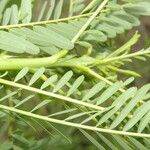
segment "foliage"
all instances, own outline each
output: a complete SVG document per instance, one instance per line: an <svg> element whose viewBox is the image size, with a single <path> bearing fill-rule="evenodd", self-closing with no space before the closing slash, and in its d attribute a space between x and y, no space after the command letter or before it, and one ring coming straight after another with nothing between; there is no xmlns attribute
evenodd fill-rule
<svg viewBox="0 0 150 150"><path fill-rule="evenodd" d="M150 148L150 136L149 132L150 114L150 84L146 84L140 88L133 86L134 77L142 77L136 71L126 70L125 67L128 62L132 63L133 59L141 60L145 60L150 57L150 48L146 48L132 53L132 46L137 42L140 37L138 31L118 49L116 39L120 34L124 35L134 27L140 25L140 16L150 16L150 4L149 0L123 0L119 3L114 0L92 0L88 2L83 0L69 0L69 5L67 0L47 0L43 1L38 15L36 10L38 3L33 0L18 0L14 1L10 0L1 0L0 3L0 71L0 119L2 126L0 130L0 137L1 141L0 148L8 150L12 149L16 150L31 149L44 149L49 150L49 146L58 149L66 149L70 150L76 148L83 149L82 144L89 149L111 149L115 150L126 149L130 150L134 149L145 150ZM120 80L119 75L124 74L124 79ZM87 144L83 136L92 143Z"/></svg>

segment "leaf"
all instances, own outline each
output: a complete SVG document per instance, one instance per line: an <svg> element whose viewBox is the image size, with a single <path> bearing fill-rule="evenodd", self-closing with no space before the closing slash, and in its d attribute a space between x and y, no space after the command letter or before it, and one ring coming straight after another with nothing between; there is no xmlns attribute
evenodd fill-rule
<svg viewBox="0 0 150 150"><path fill-rule="evenodd" d="M124 7L125 11L136 16L142 15L146 15L144 16L149 15L150 15L150 9L149 11L150 3L148 2L140 2L135 4L127 3Z"/></svg>
<svg viewBox="0 0 150 150"><path fill-rule="evenodd" d="M59 0L56 6L54 13L54 19L59 19L61 15L62 11L62 7L63 7L64 0Z"/></svg>
<svg viewBox="0 0 150 150"><path fill-rule="evenodd" d="M83 116L86 115L96 112L97 111L90 111L88 112L83 112L70 116L69 117L65 119L65 121L72 120Z"/></svg>
<svg viewBox="0 0 150 150"><path fill-rule="evenodd" d="M45 1L43 4L39 14L38 17L37 21L41 21L43 17L46 10L47 5L48 1Z"/></svg>
<svg viewBox="0 0 150 150"><path fill-rule="evenodd" d="M50 125L53 130L57 133L61 135L64 139L66 139L69 143L70 144L73 142L59 130L54 126L48 122L47 121L48 125Z"/></svg>
<svg viewBox="0 0 150 150"><path fill-rule="evenodd" d="M123 85L123 83L122 82L118 82L116 83L115 83L103 92L101 96L95 99L97 100L94 101L97 101L97 105L101 104L102 103L108 99L109 98L120 89Z"/></svg>
<svg viewBox="0 0 150 150"><path fill-rule="evenodd" d="M17 94L18 94L18 90L17 92L15 91L16 92L12 92L5 96L1 98L0 97L0 102L2 102L7 99L8 99Z"/></svg>
<svg viewBox="0 0 150 150"><path fill-rule="evenodd" d="M63 76L62 77L58 82L54 88L53 92L57 92L59 90L70 80L73 75L73 72L71 71L69 71Z"/></svg>
<svg viewBox="0 0 150 150"><path fill-rule="evenodd" d="M134 77L131 77L127 79L124 83L125 87L126 86L132 83L135 79Z"/></svg>
<svg viewBox="0 0 150 150"><path fill-rule="evenodd" d="M34 97L34 95L30 95L24 99L14 106L16 108L27 102Z"/></svg>
<svg viewBox="0 0 150 150"><path fill-rule="evenodd" d="M32 77L29 83L29 87L30 86L36 82L43 74L45 72L45 68L43 67L41 68L39 68Z"/></svg>
<svg viewBox="0 0 150 150"><path fill-rule="evenodd" d="M14 80L14 82L16 82L23 78L29 71L29 69L30 68L26 67L22 69L17 75Z"/></svg>
<svg viewBox="0 0 150 150"><path fill-rule="evenodd" d="M150 121L150 110L141 120L138 128L138 132L140 132L141 133L149 123Z"/></svg>
<svg viewBox="0 0 150 150"><path fill-rule="evenodd" d="M135 138L129 137L128 136L129 141L137 148L135 149L142 150L140 149L144 150L148 150L146 147L137 140Z"/></svg>
<svg viewBox="0 0 150 150"><path fill-rule="evenodd" d="M10 0L1 0L0 3L0 15L1 15L1 14L4 10L9 1ZM1 17L1 16L0 16L0 17Z"/></svg>
<svg viewBox="0 0 150 150"><path fill-rule="evenodd" d="M108 112L102 116L97 124L97 126L98 126L105 122L115 114L126 102L128 99L129 101L129 98L133 97L137 91L137 89L133 87L134 88L130 88L127 90L122 94L113 102L111 106L113 108L109 110L108 111Z"/></svg>
<svg viewBox="0 0 150 150"><path fill-rule="evenodd" d="M122 137L117 135L112 135L113 137L122 148L122 149L127 150L131 150L133 149L129 146L128 145Z"/></svg>
<svg viewBox="0 0 150 150"><path fill-rule="evenodd" d="M30 111L33 112L37 110L51 102L53 100L45 100L43 101L36 106Z"/></svg>
<svg viewBox="0 0 150 150"><path fill-rule="evenodd" d="M126 20L125 20L122 18L120 18L114 15L112 15L108 18L114 20L114 22L118 23L120 25L118 26L122 26L125 30L130 30L132 27L131 23L130 23Z"/></svg>
<svg viewBox="0 0 150 150"><path fill-rule="evenodd" d="M133 114L133 116L126 124L123 128L123 131L126 131L132 128L149 110L150 112L150 101L147 102L143 104L143 105L138 108L137 109Z"/></svg>
<svg viewBox="0 0 150 150"><path fill-rule="evenodd" d="M108 137L108 139L100 133L97 132L97 134L103 142L107 145L108 145L109 148L113 150L117 150L117 149L113 142L110 141Z"/></svg>
<svg viewBox="0 0 150 150"><path fill-rule="evenodd" d="M129 113L136 105L139 101L143 99L144 95L148 92L150 88L150 84L148 84L144 86L140 89L138 91L134 98L132 99L131 100L125 107L126 108L123 108L121 112L115 119L112 123L110 127L112 129L119 125L125 118Z"/></svg>
<svg viewBox="0 0 150 150"><path fill-rule="evenodd" d="M72 40L75 35L77 34L79 29L71 24L72 23L65 23L61 22L57 24L51 24L47 25L48 29L52 30L57 33L63 36L64 37L69 38L67 39ZM67 28L67 33L66 31Z"/></svg>
<svg viewBox="0 0 150 150"><path fill-rule="evenodd" d="M58 77L57 75L54 75L52 76L43 83L40 89L44 89L50 85L54 82L56 82Z"/></svg>
<svg viewBox="0 0 150 150"><path fill-rule="evenodd" d="M123 19L127 21L133 25L134 26L139 26L140 24L140 22L137 17L134 16L124 12L125 11L118 11L114 13L115 15L116 16L121 19Z"/></svg>
<svg viewBox="0 0 150 150"><path fill-rule="evenodd" d="M96 29L101 31L105 33L108 37L108 38L112 38L116 37L116 31L115 33L114 29L110 28L103 23L96 25L95 29L96 27ZM93 24L93 26L94 26L94 25Z"/></svg>
<svg viewBox="0 0 150 150"><path fill-rule="evenodd" d="M40 45L40 49L46 53L50 55L53 55L59 52L60 49L54 46L46 47L41 47Z"/></svg>
<svg viewBox="0 0 150 150"><path fill-rule="evenodd" d="M4 13L3 16L2 25L8 25L10 20L11 14L11 8L7 8Z"/></svg>
<svg viewBox="0 0 150 150"><path fill-rule="evenodd" d="M98 41L103 42L107 40L107 39L106 35L102 32L97 30L87 30L89 31L85 31L83 37L82 38L86 41Z"/></svg>
<svg viewBox="0 0 150 150"><path fill-rule="evenodd" d="M61 48L68 49L72 49L74 46L71 41L57 33L53 31L48 29L41 26L36 26L32 29L38 33L42 34L46 37L48 37L50 41L48 41L52 43L51 44Z"/></svg>
<svg viewBox="0 0 150 150"><path fill-rule="evenodd" d="M23 18L22 23L29 23L31 21L32 15L32 9L31 0L21 0L20 16L22 16L19 18Z"/></svg>
<svg viewBox="0 0 150 150"><path fill-rule="evenodd" d="M67 93L67 96L69 96L75 92L82 83L84 80L84 76L81 76L77 78Z"/></svg>
<svg viewBox="0 0 150 150"><path fill-rule="evenodd" d="M31 54L38 54L40 50L39 49L38 47L29 42L22 38L15 35L14 34L3 31L0 31L0 49L6 50L11 52L18 53L23 53L27 52Z"/></svg>
<svg viewBox="0 0 150 150"><path fill-rule="evenodd" d="M11 10L11 15L10 24L18 24L19 20L19 14L17 5L13 4L15 5L12 5Z"/></svg>
<svg viewBox="0 0 150 150"><path fill-rule="evenodd" d="M90 99L91 98L99 92L104 88L105 84L104 82L100 82L98 83L91 88L87 93L88 94L85 94L82 100L84 101Z"/></svg>
<svg viewBox="0 0 150 150"><path fill-rule="evenodd" d="M106 150L103 146L98 143L92 136L85 131L81 129L80 130L85 137L90 141L92 142L90 143L92 143L100 150Z"/></svg>
<svg viewBox="0 0 150 150"><path fill-rule="evenodd" d="M46 37L42 34L35 32L33 30L26 28L22 28L20 29L11 29L10 32L17 35L18 36L24 37L26 39L34 44L39 45L45 47L45 46L48 47L48 46L51 47L52 45L51 40L50 42L49 37L48 39L46 35Z"/></svg>
<svg viewBox="0 0 150 150"><path fill-rule="evenodd" d="M50 7L47 13L45 20L49 20L51 17L55 6L56 0L51 0L50 3Z"/></svg>
<svg viewBox="0 0 150 150"><path fill-rule="evenodd" d="M74 109L69 109L58 112L50 115L48 117L56 116L70 113L77 110L76 108L72 108Z"/></svg>

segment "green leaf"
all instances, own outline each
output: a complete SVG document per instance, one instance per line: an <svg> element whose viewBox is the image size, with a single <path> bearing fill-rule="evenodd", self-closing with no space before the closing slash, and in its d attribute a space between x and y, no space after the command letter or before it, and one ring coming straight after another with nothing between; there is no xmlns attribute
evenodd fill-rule
<svg viewBox="0 0 150 150"><path fill-rule="evenodd" d="M150 88L150 84L148 84L144 86L140 89L138 91L134 98L132 99L131 100L125 107L126 108L123 108L121 112L115 119L112 123L110 127L112 129L119 125L125 118L129 113L136 105L139 101L143 99L144 95L148 92Z"/></svg>
<svg viewBox="0 0 150 150"><path fill-rule="evenodd" d="M57 81L58 77L57 75L54 75L52 76L43 83L40 89L44 89L53 83Z"/></svg>
<svg viewBox="0 0 150 150"><path fill-rule="evenodd" d="M128 145L124 139L120 136L116 135L112 135L113 137L122 148L124 150L134 150L129 146Z"/></svg>
<svg viewBox="0 0 150 150"><path fill-rule="evenodd" d="M14 82L16 82L23 78L29 71L29 69L30 68L26 67L22 69L17 75L14 80Z"/></svg>
<svg viewBox="0 0 150 150"><path fill-rule="evenodd" d="M109 98L120 89L123 85L123 83L122 82L118 82L116 83L115 83L103 92L101 96L95 99L97 100L94 101L97 101L97 105L101 104L102 103L108 99Z"/></svg>
<svg viewBox="0 0 150 150"><path fill-rule="evenodd" d="M59 0L56 6L54 13L54 19L59 19L61 15L63 6L64 0Z"/></svg>
<svg viewBox="0 0 150 150"><path fill-rule="evenodd" d="M149 123L150 121L150 110L141 120L138 128L138 132L140 132L141 133Z"/></svg>
<svg viewBox="0 0 150 150"><path fill-rule="evenodd" d="M29 83L29 87L30 86L36 82L43 74L45 72L45 68L43 67L41 68L39 68L32 77Z"/></svg>
<svg viewBox="0 0 150 150"><path fill-rule="evenodd" d="M16 92L12 92L5 96L1 98L0 97L0 102L2 102L8 99L17 94L18 94L18 90L17 92L15 91Z"/></svg>
<svg viewBox="0 0 150 150"><path fill-rule="evenodd" d="M106 35L102 32L97 30L89 30L85 31L82 37L84 40L89 41L97 41L100 42L98 41L103 42L107 40L107 39Z"/></svg>
<svg viewBox="0 0 150 150"><path fill-rule="evenodd" d="M113 142L110 141L108 137L108 139L100 133L97 132L97 134L103 142L107 145L108 145L109 148L113 150L117 150L117 149Z"/></svg>
<svg viewBox="0 0 150 150"><path fill-rule="evenodd" d="M110 110L108 110L108 112L102 116L97 124L97 126L98 126L105 122L115 114L126 102L128 100L132 97L134 96L137 91L137 89L133 87L134 88L130 88L127 90L122 94L113 102L111 106L113 108Z"/></svg>
<svg viewBox="0 0 150 150"><path fill-rule="evenodd" d="M82 83L84 80L84 76L81 76L77 78L67 93L67 96L69 96L75 92Z"/></svg>
<svg viewBox="0 0 150 150"><path fill-rule="evenodd" d="M45 1L43 4L39 14L38 17L37 21L41 21L43 17L46 10L47 5L48 1Z"/></svg>
<svg viewBox="0 0 150 150"><path fill-rule="evenodd" d="M106 150L103 146L96 141L92 136L85 131L81 129L80 130L85 137L90 141L92 142L90 143L92 143L100 150Z"/></svg>
<svg viewBox="0 0 150 150"><path fill-rule="evenodd" d="M56 92L62 88L66 83L67 85L67 83L71 78L73 76L73 72L72 71L68 71L65 75L64 73L64 77L63 75L62 77L58 82L54 88L53 92Z"/></svg>
<svg viewBox="0 0 150 150"><path fill-rule="evenodd" d="M140 3L130 4L132 3L127 3L124 7L125 11L136 16L142 15L147 16L145 15L150 15L150 9L149 11L150 5L150 3L148 2L138 2Z"/></svg>
<svg viewBox="0 0 150 150"><path fill-rule="evenodd" d="M96 25L96 27L95 28L100 31L104 32L109 38L113 38L116 37L116 31L115 33L114 29L110 28L103 23Z"/></svg>
<svg viewBox="0 0 150 150"><path fill-rule="evenodd" d="M65 110L55 113L52 114L47 117L49 117L61 115L70 113L77 110L76 108L72 108L74 109L69 109Z"/></svg>
<svg viewBox="0 0 150 150"><path fill-rule="evenodd" d="M83 112L70 116L69 117L65 119L65 121L72 120L83 116L86 115L97 112L95 111L91 111L87 112Z"/></svg>
<svg viewBox="0 0 150 150"><path fill-rule="evenodd" d="M105 84L104 82L100 82L98 83L92 87L88 92L87 90L87 94L85 94L82 100L84 101L89 99L93 97L94 96L104 88Z"/></svg>
<svg viewBox="0 0 150 150"><path fill-rule="evenodd" d="M18 6L14 4L13 6L12 4L11 11L11 15L10 24L18 24L19 21L19 17Z"/></svg>
<svg viewBox="0 0 150 150"><path fill-rule="evenodd" d="M149 111L150 111L150 101L147 102L143 104L143 105L138 108L137 109L133 114L132 118L129 120L123 128L123 131L126 131L130 129L140 120L141 120L142 117Z"/></svg>
<svg viewBox="0 0 150 150"><path fill-rule="evenodd" d="M14 106L16 108L27 102L34 97L34 95L30 95L24 99Z"/></svg>
<svg viewBox="0 0 150 150"><path fill-rule="evenodd" d="M50 7L47 13L45 20L49 20L51 17L55 6L56 0L51 0L50 3Z"/></svg>
<svg viewBox="0 0 150 150"><path fill-rule="evenodd" d="M128 136L129 141L134 145L137 150L148 150L146 147L137 140L135 138L129 137Z"/></svg>
<svg viewBox="0 0 150 150"><path fill-rule="evenodd" d="M72 49L74 46L71 41L57 33L53 31L48 29L41 26L36 26L32 29L38 33L43 34L44 36L49 38L49 42L51 42L51 44L61 48L68 49Z"/></svg>
<svg viewBox="0 0 150 150"><path fill-rule="evenodd" d="M51 102L53 100L45 100L43 101L36 106L30 111L33 112L37 110Z"/></svg>
<svg viewBox="0 0 150 150"><path fill-rule="evenodd" d="M7 8L4 13L3 16L2 25L8 25L10 20L11 14L11 8Z"/></svg>
<svg viewBox="0 0 150 150"><path fill-rule="evenodd" d="M38 54L40 50L39 49L38 47L27 41L21 37L19 37L11 33L6 32L4 31L0 31L0 49L1 49L12 52L17 53L24 53L26 52L32 54Z"/></svg>
<svg viewBox="0 0 150 150"><path fill-rule="evenodd" d="M135 79L134 77L131 77L127 79L124 83L125 87L126 86L132 83Z"/></svg>
<svg viewBox="0 0 150 150"><path fill-rule="evenodd" d="M31 21L32 15L32 9L31 0L21 0L20 16L22 16L19 18L23 18L22 23L29 23Z"/></svg>

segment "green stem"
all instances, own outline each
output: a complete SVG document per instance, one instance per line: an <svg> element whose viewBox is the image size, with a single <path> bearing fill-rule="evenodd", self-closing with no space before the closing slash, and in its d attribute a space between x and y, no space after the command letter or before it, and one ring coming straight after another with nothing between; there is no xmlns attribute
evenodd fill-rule
<svg viewBox="0 0 150 150"><path fill-rule="evenodd" d="M124 55L110 58L106 58L102 60L98 60L91 66L96 66L100 64L105 64L116 61L121 60L122 60L134 57L143 55L150 54L150 49L148 49L148 50L136 52L131 54Z"/></svg>
<svg viewBox="0 0 150 150"><path fill-rule="evenodd" d="M101 111L105 109L106 108L95 105L80 101L81 100L72 99L72 98L60 95L50 92L49 92L42 90L38 89L28 86L20 84L10 81L2 79L0 79L0 83L5 85L9 85L10 86L19 88L29 91L36 93L37 93L48 96L59 99L60 100L66 101L71 103L78 104L78 105L90 108L97 110L101 110Z"/></svg>
<svg viewBox="0 0 150 150"><path fill-rule="evenodd" d="M141 133L127 132L114 130L99 128L91 126L83 125L76 123L69 122L62 120L55 119L46 117L47 116L43 116L29 112L23 111L24 110L15 109L15 108L2 105L0 105L0 109L9 111L14 112L21 115L27 116L33 118L39 119L44 121L48 121L49 122L63 125L77 128L88 130L100 132L112 134L123 135L130 136L141 137L145 137L150 138L150 134L143 134Z"/></svg>
<svg viewBox="0 0 150 150"><path fill-rule="evenodd" d="M45 21L34 22L30 23L23 24L9 25L0 26L0 30L7 29L15 28L26 27L31 27L37 25L44 25L54 23L63 22L72 20L77 19L84 17L87 17L93 14L91 13L86 13L88 14L84 14L76 16L65 18L58 19Z"/></svg>
<svg viewBox="0 0 150 150"><path fill-rule="evenodd" d="M25 67L33 68L44 67L48 67L58 61L59 58L61 58L66 55L68 51L67 50L63 50L58 53L50 57L40 58L16 58L4 59L0 59L0 70L16 70L21 69Z"/></svg>
<svg viewBox="0 0 150 150"><path fill-rule="evenodd" d="M97 73L91 69L87 67L83 66L81 66L77 68L79 68L79 69L94 77L98 79L103 81L109 85L113 85L115 83L113 83L102 76ZM118 89L122 92L124 92L126 91L122 88Z"/></svg>

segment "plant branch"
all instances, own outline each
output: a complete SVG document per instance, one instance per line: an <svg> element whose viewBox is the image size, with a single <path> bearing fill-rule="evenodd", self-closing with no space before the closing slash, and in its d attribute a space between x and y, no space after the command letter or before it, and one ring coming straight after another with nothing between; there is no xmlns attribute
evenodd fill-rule
<svg viewBox="0 0 150 150"><path fill-rule="evenodd" d="M71 103L78 104L78 105L90 108L97 110L101 110L101 111L105 109L105 108L95 105L80 101L80 100L73 99L69 97L67 97L60 95L50 92L49 92L35 88L25 85L16 83L14 82L2 79L0 79L0 83L5 85L9 85L10 86L19 88L29 91L36 93L37 93L48 96L59 99L60 100L66 101Z"/></svg>
<svg viewBox="0 0 150 150"><path fill-rule="evenodd" d="M141 133L127 132L114 130L99 128L91 126L83 125L76 123L69 122L62 120L55 119L51 118L49 118L45 116L38 115L30 112L28 112L21 110L15 108L2 105L0 105L0 109L5 110L7 110L11 112L14 112L21 115L27 116L33 118L39 119L41 120L50 122L63 125L68 126L69 126L82 129L94 131L106 133L112 134L123 135L130 136L141 137L145 137L150 138L150 134L143 134Z"/></svg>
<svg viewBox="0 0 150 150"><path fill-rule="evenodd" d="M106 64L112 62L126 59L134 57L143 55L150 54L150 49L148 49L144 51L140 51L130 54L123 55L115 57L107 58L106 58L102 60L98 60L91 66L96 66L100 64Z"/></svg>
<svg viewBox="0 0 150 150"><path fill-rule="evenodd" d="M67 50L63 50L54 55L50 57L40 58L15 58L5 59L1 58L0 61L0 70L14 70L21 69L25 67L34 68L43 67L41 66L46 67L47 67L53 64L58 61L59 58L61 58L66 55L68 51Z"/></svg>
<svg viewBox="0 0 150 150"><path fill-rule="evenodd" d="M23 24L9 25L0 26L0 30L1 30L8 29L6 30L13 28L27 27L31 27L37 25L44 25L54 23L63 22L72 20L77 19L84 17L87 17L92 15L92 13L86 13L88 14L83 14L71 17L58 19L45 21L34 22L30 23Z"/></svg>

